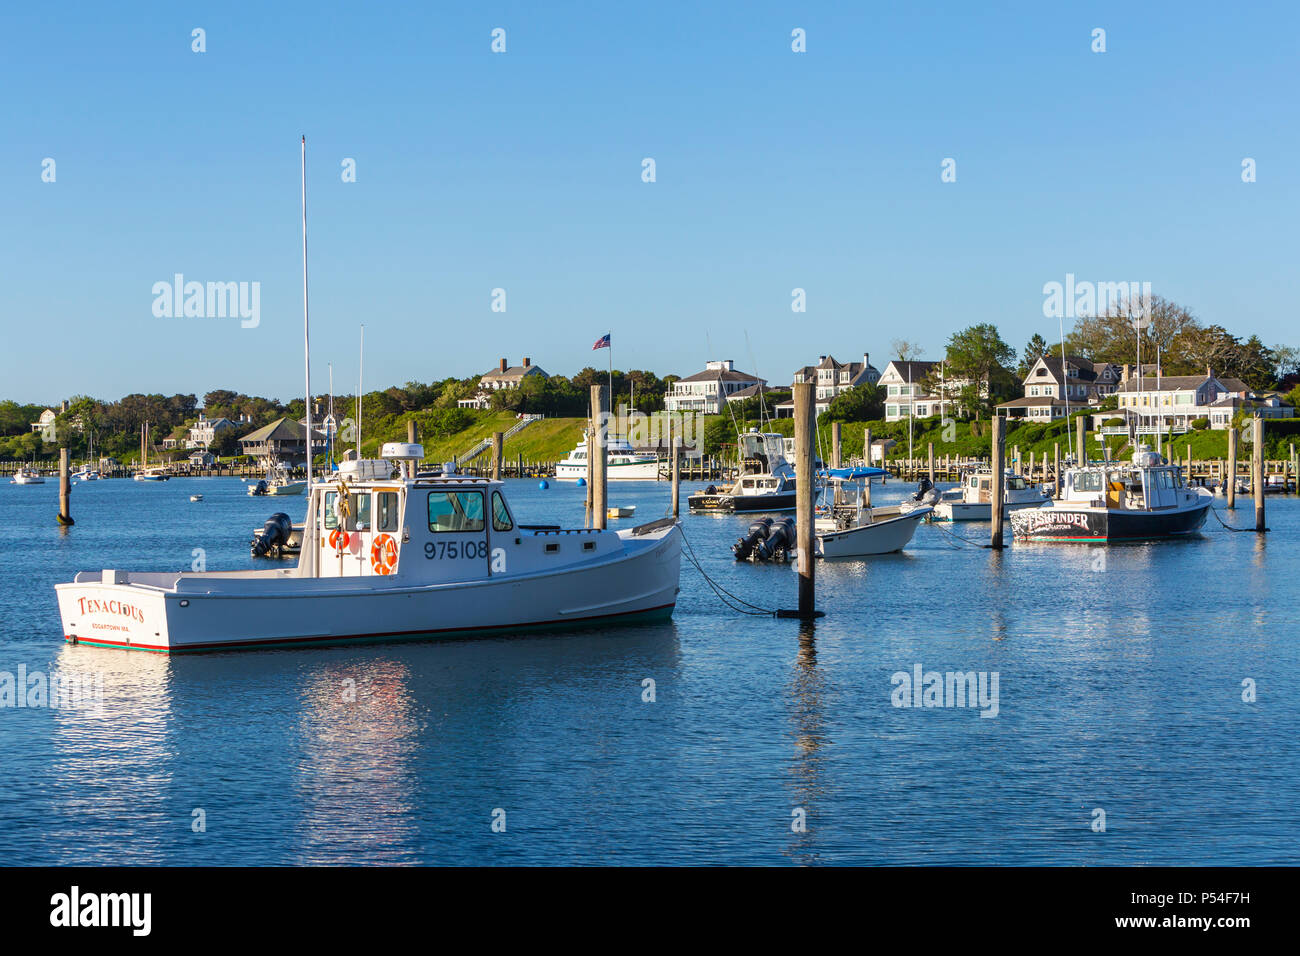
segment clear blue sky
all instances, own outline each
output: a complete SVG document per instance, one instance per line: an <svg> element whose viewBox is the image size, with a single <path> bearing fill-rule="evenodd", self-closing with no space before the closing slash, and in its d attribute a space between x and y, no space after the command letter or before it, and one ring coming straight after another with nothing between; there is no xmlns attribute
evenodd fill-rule
<svg viewBox="0 0 1300 956"><path fill-rule="evenodd" d="M732 358L777 383L827 351L846 360L868 350L882 369L892 340L905 335L936 356L952 330L990 320L1018 350L1035 330L1054 340L1057 323L1042 316L1044 282L1143 280L1208 321L1275 343L1297 344L1298 5L1291 3L772 4L368 4L226 3L7 4L0 33L0 253L5 353L0 396L42 403L81 393L112 399L130 391L198 393L221 387L288 400L302 391L298 136L307 135L314 386L334 361L338 392L355 388L357 326L366 323L368 387L465 375L526 355L553 374L606 362L590 343L612 329L616 366L690 375L709 357ZM261 282L261 322L154 318L151 285L180 271L188 280ZM792 288L807 290L807 313L790 312ZM494 27L507 30L507 53L489 51ZM957 183L939 181L944 157L957 160ZM1241 182L1242 158L1257 160L1258 182ZM506 288L508 312L489 310L494 287ZM641 182L642 158L656 159L657 183ZM807 30L807 53L790 51L793 28ZM356 159L357 183L340 181L343 158ZM207 53L191 52L192 28L205 29ZM1105 28L1107 53L1091 52L1093 28ZM41 182L43 158L56 160L56 182Z"/></svg>

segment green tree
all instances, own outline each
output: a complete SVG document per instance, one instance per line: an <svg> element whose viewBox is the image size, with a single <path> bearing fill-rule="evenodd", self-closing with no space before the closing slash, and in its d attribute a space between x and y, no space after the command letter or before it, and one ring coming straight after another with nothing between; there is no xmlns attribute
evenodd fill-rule
<svg viewBox="0 0 1300 956"><path fill-rule="evenodd" d="M1017 370L1019 377L1022 381L1037 361L1049 352L1050 347L1047 341L1039 334L1035 333L1026 345L1023 352L1020 364Z"/></svg>
<svg viewBox="0 0 1300 956"><path fill-rule="evenodd" d="M969 379L975 386L984 385L983 391L992 399L995 373L1007 374L1006 365L1016 359L1015 351L1001 339L996 327L990 323L980 323L953 334L949 340L947 348L947 360L949 368L955 377ZM980 388L975 388L973 399L963 394L962 402L978 418L984 404Z"/></svg>
<svg viewBox="0 0 1300 956"><path fill-rule="evenodd" d="M842 392L834 398L820 419L826 421L857 422L874 421L884 417L884 390L878 386L870 383L865 383Z"/></svg>

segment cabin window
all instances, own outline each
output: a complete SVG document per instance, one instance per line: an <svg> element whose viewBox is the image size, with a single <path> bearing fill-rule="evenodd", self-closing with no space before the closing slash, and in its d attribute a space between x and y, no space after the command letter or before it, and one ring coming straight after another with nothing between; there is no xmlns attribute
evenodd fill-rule
<svg viewBox="0 0 1300 956"><path fill-rule="evenodd" d="M371 495L367 492L350 494L351 514L349 530L371 530Z"/></svg>
<svg viewBox="0 0 1300 956"><path fill-rule="evenodd" d="M398 530L399 514L399 497L397 493L385 492L376 494L376 530L384 532L391 532Z"/></svg>
<svg viewBox="0 0 1300 956"><path fill-rule="evenodd" d="M1023 477L1017 476L1012 476L1007 478L1007 486L1009 490L1022 490L1026 489L1027 485Z"/></svg>
<svg viewBox="0 0 1300 956"><path fill-rule="evenodd" d="M337 492L327 492L324 498L324 526L326 530L332 530L338 526L338 522L335 507L335 502L337 498Z"/></svg>
<svg viewBox="0 0 1300 956"><path fill-rule="evenodd" d="M452 492L431 492L428 496L428 518L430 531L439 533L460 532L483 532L485 525L484 516L483 493L476 491L456 491Z"/></svg>
<svg viewBox="0 0 1300 956"><path fill-rule="evenodd" d="M1100 492L1102 489L1102 476L1100 472L1083 472L1076 475L1074 483L1074 488L1079 491L1091 491Z"/></svg>
<svg viewBox="0 0 1300 956"><path fill-rule="evenodd" d="M511 530L513 526L512 520L502 495L494 490L492 498L493 512L493 531L502 532Z"/></svg>

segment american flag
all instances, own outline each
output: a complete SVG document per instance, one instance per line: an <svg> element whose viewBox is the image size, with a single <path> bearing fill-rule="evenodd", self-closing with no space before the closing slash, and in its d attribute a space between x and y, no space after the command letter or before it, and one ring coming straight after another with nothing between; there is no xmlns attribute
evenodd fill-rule
<svg viewBox="0 0 1300 956"><path fill-rule="evenodd" d="M592 349L597 350L603 348L611 348L611 334L607 333L593 345Z"/></svg>

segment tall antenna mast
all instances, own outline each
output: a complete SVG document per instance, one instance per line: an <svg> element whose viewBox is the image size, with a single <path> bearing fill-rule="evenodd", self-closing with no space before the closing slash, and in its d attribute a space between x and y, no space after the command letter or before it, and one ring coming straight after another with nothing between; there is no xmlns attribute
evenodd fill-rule
<svg viewBox="0 0 1300 956"><path fill-rule="evenodd" d="M358 383L358 392L356 402L356 457L360 460L362 443L361 426L363 383L364 353L364 324L362 324L360 334L359 368Z"/></svg>
<svg viewBox="0 0 1300 956"><path fill-rule="evenodd" d="M307 239L305 156L305 134L301 141L302 254L303 260L304 347L305 387L305 438L307 486L310 491L312 473L312 420L310 374L308 300Z"/></svg>

